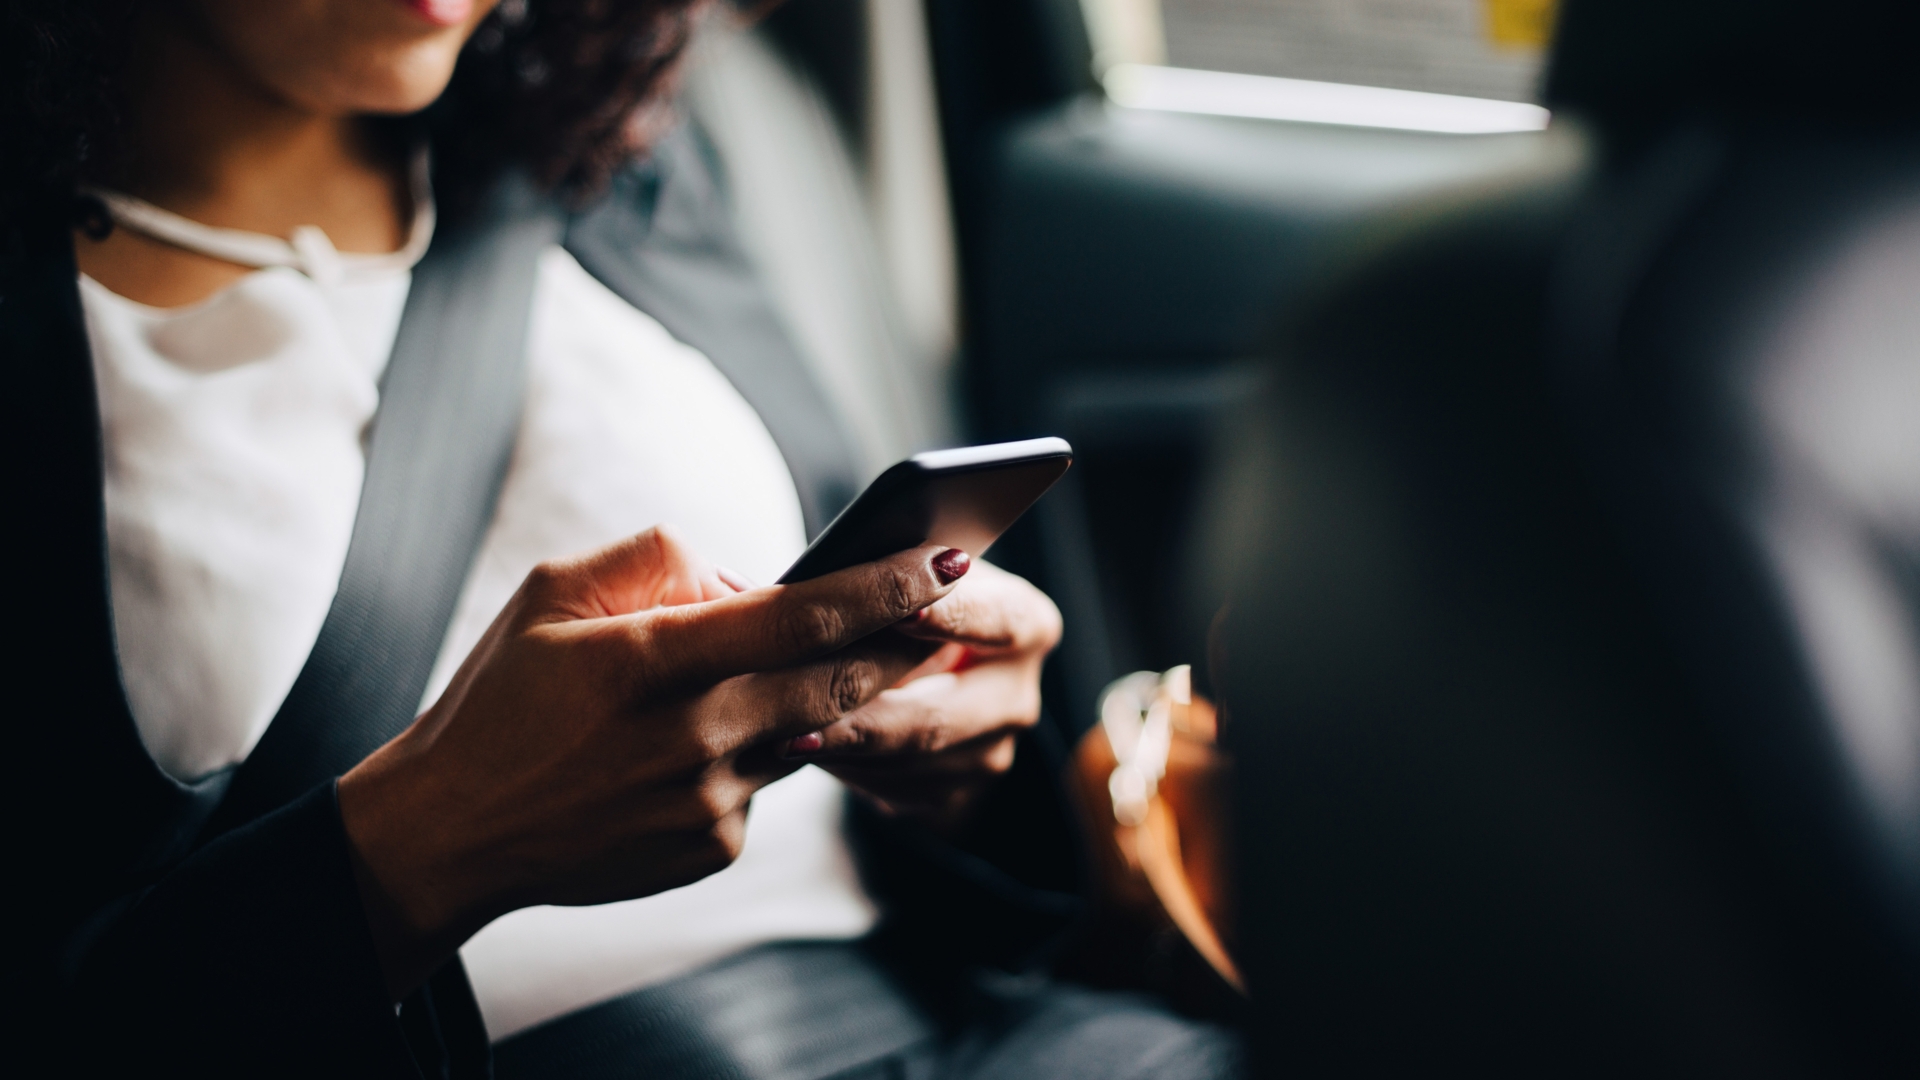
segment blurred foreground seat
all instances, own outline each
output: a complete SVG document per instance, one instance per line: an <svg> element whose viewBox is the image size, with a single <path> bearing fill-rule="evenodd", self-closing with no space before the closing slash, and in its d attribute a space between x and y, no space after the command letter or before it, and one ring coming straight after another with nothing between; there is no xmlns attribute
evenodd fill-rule
<svg viewBox="0 0 1920 1080"><path fill-rule="evenodd" d="M1920 1075L1920 108L1915 108L1914 14L1888 3L1591 0L1566 11L1551 90L1558 113L1584 119L1593 150L1526 184L1427 203L1350 244L1322 296L1286 320L1264 402L1249 411L1216 467L1207 594L1232 593L1216 659L1237 767L1245 960L1257 1000L1256 1049L1267 1075L1380 1075L1453 1066L1500 1074Z"/></svg>

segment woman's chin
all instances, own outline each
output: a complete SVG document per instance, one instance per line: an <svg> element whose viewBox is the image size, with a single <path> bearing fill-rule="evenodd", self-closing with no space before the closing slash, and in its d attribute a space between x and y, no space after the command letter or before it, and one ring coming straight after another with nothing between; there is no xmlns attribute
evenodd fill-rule
<svg viewBox="0 0 1920 1080"><path fill-rule="evenodd" d="M416 112L435 102L449 84L459 53L460 42L432 41L404 47L398 53L320 78L307 80L305 86L283 88L287 95L312 111L325 115L403 115Z"/></svg>
<svg viewBox="0 0 1920 1080"><path fill-rule="evenodd" d="M313 0L303 3L262 3L258 0L198 0L200 23L214 32L225 54L256 81L287 102L318 115L403 114L418 111L437 99L449 82L459 55L476 24L492 10L495 0Z"/></svg>

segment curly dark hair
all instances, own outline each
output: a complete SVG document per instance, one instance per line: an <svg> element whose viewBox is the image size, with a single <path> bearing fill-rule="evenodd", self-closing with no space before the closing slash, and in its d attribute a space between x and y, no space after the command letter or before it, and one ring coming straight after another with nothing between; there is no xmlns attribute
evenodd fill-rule
<svg viewBox="0 0 1920 1080"><path fill-rule="evenodd" d="M644 149L645 140L659 125L645 122L681 60L697 21L712 0L503 0L468 41L446 93L421 115L392 120L391 127L412 139L426 133L435 149L437 196L454 213L505 166L522 166L540 183L577 201L601 189L616 170ZM137 0L7 0L0 43L0 215L9 218L22 208L65 204L84 221L90 210L74 196L79 184L109 176L118 163L121 123L116 79L128 53Z"/></svg>

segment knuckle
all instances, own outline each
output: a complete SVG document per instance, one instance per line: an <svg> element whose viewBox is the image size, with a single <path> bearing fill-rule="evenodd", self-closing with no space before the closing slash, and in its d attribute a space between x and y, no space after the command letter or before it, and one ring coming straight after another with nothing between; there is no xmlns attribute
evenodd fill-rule
<svg viewBox="0 0 1920 1080"><path fill-rule="evenodd" d="M683 565L689 561L692 550L677 528L668 524L660 524L650 528L645 535L650 543L653 555L663 567L671 568Z"/></svg>
<svg viewBox="0 0 1920 1080"><path fill-rule="evenodd" d="M728 752L725 724L719 723L706 710L692 708L673 711L678 715L662 716L662 735L655 744L654 754L659 768L671 768L675 775L689 778L692 783L705 785L705 776Z"/></svg>
<svg viewBox="0 0 1920 1080"><path fill-rule="evenodd" d="M906 738L906 749L912 754L934 754L946 749L949 743L949 720L942 710L929 710Z"/></svg>
<svg viewBox="0 0 1920 1080"><path fill-rule="evenodd" d="M913 732L906 737L903 749L907 754L917 756L930 756L938 753L947 748L947 742L942 732L932 727L927 727Z"/></svg>
<svg viewBox="0 0 1920 1080"><path fill-rule="evenodd" d="M825 727L840 718L833 703L831 688L817 680L810 680L808 684L798 692L794 700L788 705L786 720L791 720L796 727L803 727L811 730Z"/></svg>
<svg viewBox="0 0 1920 1080"><path fill-rule="evenodd" d="M841 613L830 605L818 602L801 602L789 606L777 616L775 630L781 645L789 651L799 654L811 654L830 648L839 640L844 624Z"/></svg>
<svg viewBox="0 0 1920 1080"><path fill-rule="evenodd" d="M693 795L697 791L708 768L704 763L667 751L652 755L653 761L641 782L650 782L662 788L667 802L664 812L678 829L703 828L709 816L703 802Z"/></svg>
<svg viewBox="0 0 1920 1080"><path fill-rule="evenodd" d="M945 632L953 636L963 638L969 637L976 619L971 604L958 597L951 597L937 605L940 628Z"/></svg>
<svg viewBox="0 0 1920 1080"><path fill-rule="evenodd" d="M704 765L718 762L734 749L732 734L728 727L716 724L703 724L695 727L688 735L691 753Z"/></svg>
<svg viewBox="0 0 1920 1080"><path fill-rule="evenodd" d="M670 635L663 635L650 619L629 622L609 629L604 636L604 650L608 663L624 676L626 695L633 702L656 702L672 693L678 655Z"/></svg>
<svg viewBox="0 0 1920 1080"><path fill-rule="evenodd" d="M1064 631L1064 619L1057 605L1043 593L1039 593L1041 615L1036 635L1036 645L1046 650L1050 650L1060 642Z"/></svg>
<svg viewBox="0 0 1920 1080"><path fill-rule="evenodd" d="M570 575L568 566L556 560L547 560L536 564L528 573L525 580L525 586L530 595L541 598L551 597L560 590Z"/></svg>
<svg viewBox="0 0 1920 1080"><path fill-rule="evenodd" d="M868 724L850 721L844 725L840 735L840 744L836 749L842 753L857 755L871 748L876 740L876 734Z"/></svg>
<svg viewBox="0 0 1920 1080"><path fill-rule="evenodd" d="M813 728L821 728L834 723L852 712L869 697L878 676L870 662L849 658L840 658L805 680L793 709L795 720Z"/></svg>
<svg viewBox="0 0 1920 1080"><path fill-rule="evenodd" d="M861 706L877 691L880 674L875 663L867 658L843 658L832 666L828 686L828 705L835 711L832 718L836 720Z"/></svg>
<svg viewBox="0 0 1920 1080"><path fill-rule="evenodd" d="M736 808L720 785L709 783L700 786L692 796L693 809L697 819L710 830L718 827Z"/></svg>
<svg viewBox="0 0 1920 1080"><path fill-rule="evenodd" d="M1032 727L1038 723L1042 709L1041 694L1036 686L1027 686L1022 689L1016 702L1010 720L1019 727L1024 728Z"/></svg>
<svg viewBox="0 0 1920 1080"><path fill-rule="evenodd" d="M914 572L898 566L888 566L883 571L878 585L887 613L897 617L903 617L915 609L918 598L917 578Z"/></svg>
<svg viewBox="0 0 1920 1080"><path fill-rule="evenodd" d="M1013 737L1009 736L996 742L983 757L982 764L985 771L994 775L1001 775L1010 771L1015 761L1017 742Z"/></svg>
<svg viewBox="0 0 1920 1080"><path fill-rule="evenodd" d="M737 749L739 718L737 714L743 703L728 696L709 693L684 699L673 711L674 748L677 755L703 769L713 766Z"/></svg>
<svg viewBox="0 0 1920 1080"><path fill-rule="evenodd" d="M738 859L744 847L745 833L744 815L732 814L717 821L709 833L710 843L722 866L730 865Z"/></svg>

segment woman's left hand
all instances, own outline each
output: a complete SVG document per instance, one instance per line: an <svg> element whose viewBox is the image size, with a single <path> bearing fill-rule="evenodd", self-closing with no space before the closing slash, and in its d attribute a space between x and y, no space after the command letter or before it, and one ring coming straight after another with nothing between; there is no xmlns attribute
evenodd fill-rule
<svg viewBox="0 0 1920 1080"><path fill-rule="evenodd" d="M785 749L787 758L815 763L892 812L931 818L936 824L953 823L980 792L1012 766L1017 736L1038 721L1040 709L1040 672L1045 657L1061 638L1060 612L1046 595L1022 578L978 560L952 593L895 629L899 632L941 644L931 657L893 687L824 730L792 740Z"/></svg>

